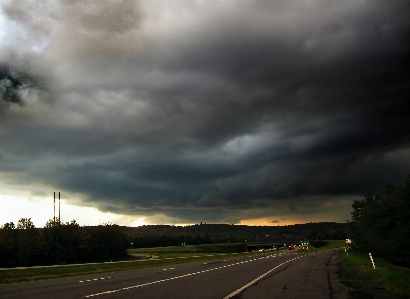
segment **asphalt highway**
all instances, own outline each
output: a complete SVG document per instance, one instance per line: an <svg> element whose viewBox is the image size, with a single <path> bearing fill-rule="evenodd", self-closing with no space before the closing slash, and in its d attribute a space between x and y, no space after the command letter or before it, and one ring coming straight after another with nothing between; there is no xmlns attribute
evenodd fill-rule
<svg viewBox="0 0 410 299"><path fill-rule="evenodd" d="M123 298L187 298L206 299L215 298L219 299L282 298L328 298L332 299L347 298L346 294L337 277L337 250L324 250L315 252L299 251L271 252L234 258L174 265L166 268L161 267L79 276L5 285L0 285L0 298L14 299L23 298L49 299L70 298L95 298L100 299Z"/></svg>

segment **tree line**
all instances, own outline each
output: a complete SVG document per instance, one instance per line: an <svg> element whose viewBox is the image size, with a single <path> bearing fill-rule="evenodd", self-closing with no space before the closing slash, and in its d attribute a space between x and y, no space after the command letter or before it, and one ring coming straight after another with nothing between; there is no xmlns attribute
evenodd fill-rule
<svg viewBox="0 0 410 299"><path fill-rule="evenodd" d="M104 261L121 258L127 255L126 249L128 244L128 241L118 225L108 223L103 225L88 227L81 226L74 220L64 223L52 219L47 222L44 228L36 228L30 218L21 218L16 225L12 222L4 224L0 229L0 267L8 267L40 265L63 264L100 261Z"/></svg>
<svg viewBox="0 0 410 299"><path fill-rule="evenodd" d="M410 174L404 185L386 185L381 191L376 194L370 193L366 194L362 200L355 200L352 205L353 209L352 214L352 220L349 224L349 230L351 238L353 242L353 249L366 254L370 253L374 256L382 258L390 262L401 266L410 267Z"/></svg>
<svg viewBox="0 0 410 299"><path fill-rule="evenodd" d="M75 220L64 223L57 220L50 219L43 228L36 228L30 218L21 218L16 225L12 222L4 224L0 229L0 267L8 267L78 263L85 262L104 261L126 257L126 248L137 248L225 243L244 243L255 242L308 240L335 239L345 239L347 235L347 224L330 222L312 223L283 226L255 226L220 224L199 224L187 226L157 225L150 225L138 227L126 227L113 224L85 227L79 225Z"/></svg>
<svg viewBox="0 0 410 299"><path fill-rule="evenodd" d="M282 241L300 241L305 239L310 240L343 240L347 238L348 230L348 223L321 222L282 226L255 226L220 224L199 224L186 226L158 225L148 225L137 227L120 227L134 248L166 246L176 246L184 244L189 245L227 243L271 242Z"/></svg>

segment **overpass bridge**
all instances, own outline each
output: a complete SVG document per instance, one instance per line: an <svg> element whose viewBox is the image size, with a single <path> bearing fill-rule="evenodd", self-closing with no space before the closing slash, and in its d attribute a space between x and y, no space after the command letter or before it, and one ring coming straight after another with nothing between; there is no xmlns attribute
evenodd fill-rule
<svg viewBox="0 0 410 299"><path fill-rule="evenodd" d="M273 242L268 242L254 243L250 243L246 244L247 247L249 252L253 251L251 250L268 249L272 249L276 248L277 250L281 248L287 248L290 246L289 245L293 244L296 246L298 246L302 244L302 241L277 241Z"/></svg>

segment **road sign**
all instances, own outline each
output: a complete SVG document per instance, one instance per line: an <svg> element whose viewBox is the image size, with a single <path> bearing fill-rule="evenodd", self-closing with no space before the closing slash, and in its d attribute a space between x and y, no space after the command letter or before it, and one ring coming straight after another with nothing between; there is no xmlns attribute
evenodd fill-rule
<svg viewBox="0 0 410 299"><path fill-rule="evenodd" d="M307 240L303 240L305 241L301 241L301 245L304 246L308 246L309 245L309 241Z"/></svg>

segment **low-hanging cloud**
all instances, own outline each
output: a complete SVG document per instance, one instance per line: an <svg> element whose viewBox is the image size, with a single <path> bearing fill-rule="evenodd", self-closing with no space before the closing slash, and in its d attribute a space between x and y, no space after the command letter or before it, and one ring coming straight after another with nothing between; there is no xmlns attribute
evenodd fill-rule
<svg viewBox="0 0 410 299"><path fill-rule="evenodd" d="M11 184L42 184L69 194L80 194L84 205L120 214L142 215L174 223L207 222L237 223L241 220L255 218L281 219L287 215L309 216L332 210L327 219L345 220L349 209L348 199L378 189L385 183L402 183L409 172L410 139L409 134L410 122L406 108L409 91L409 3L397 1L384 2L358 1L353 2L317 1L236 2L228 1L170 2L108 1L58 1L46 4L38 0L25 5L18 1L3 3L2 13L10 26L5 38L19 37L0 45L6 54L1 55L0 80L2 102L14 108L0 110L1 139L0 146L1 176ZM29 85L35 79L23 80L23 70L40 80L40 85ZM342 216L329 204L339 207L345 204ZM21 97L25 86L32 89Z"/></svg>

